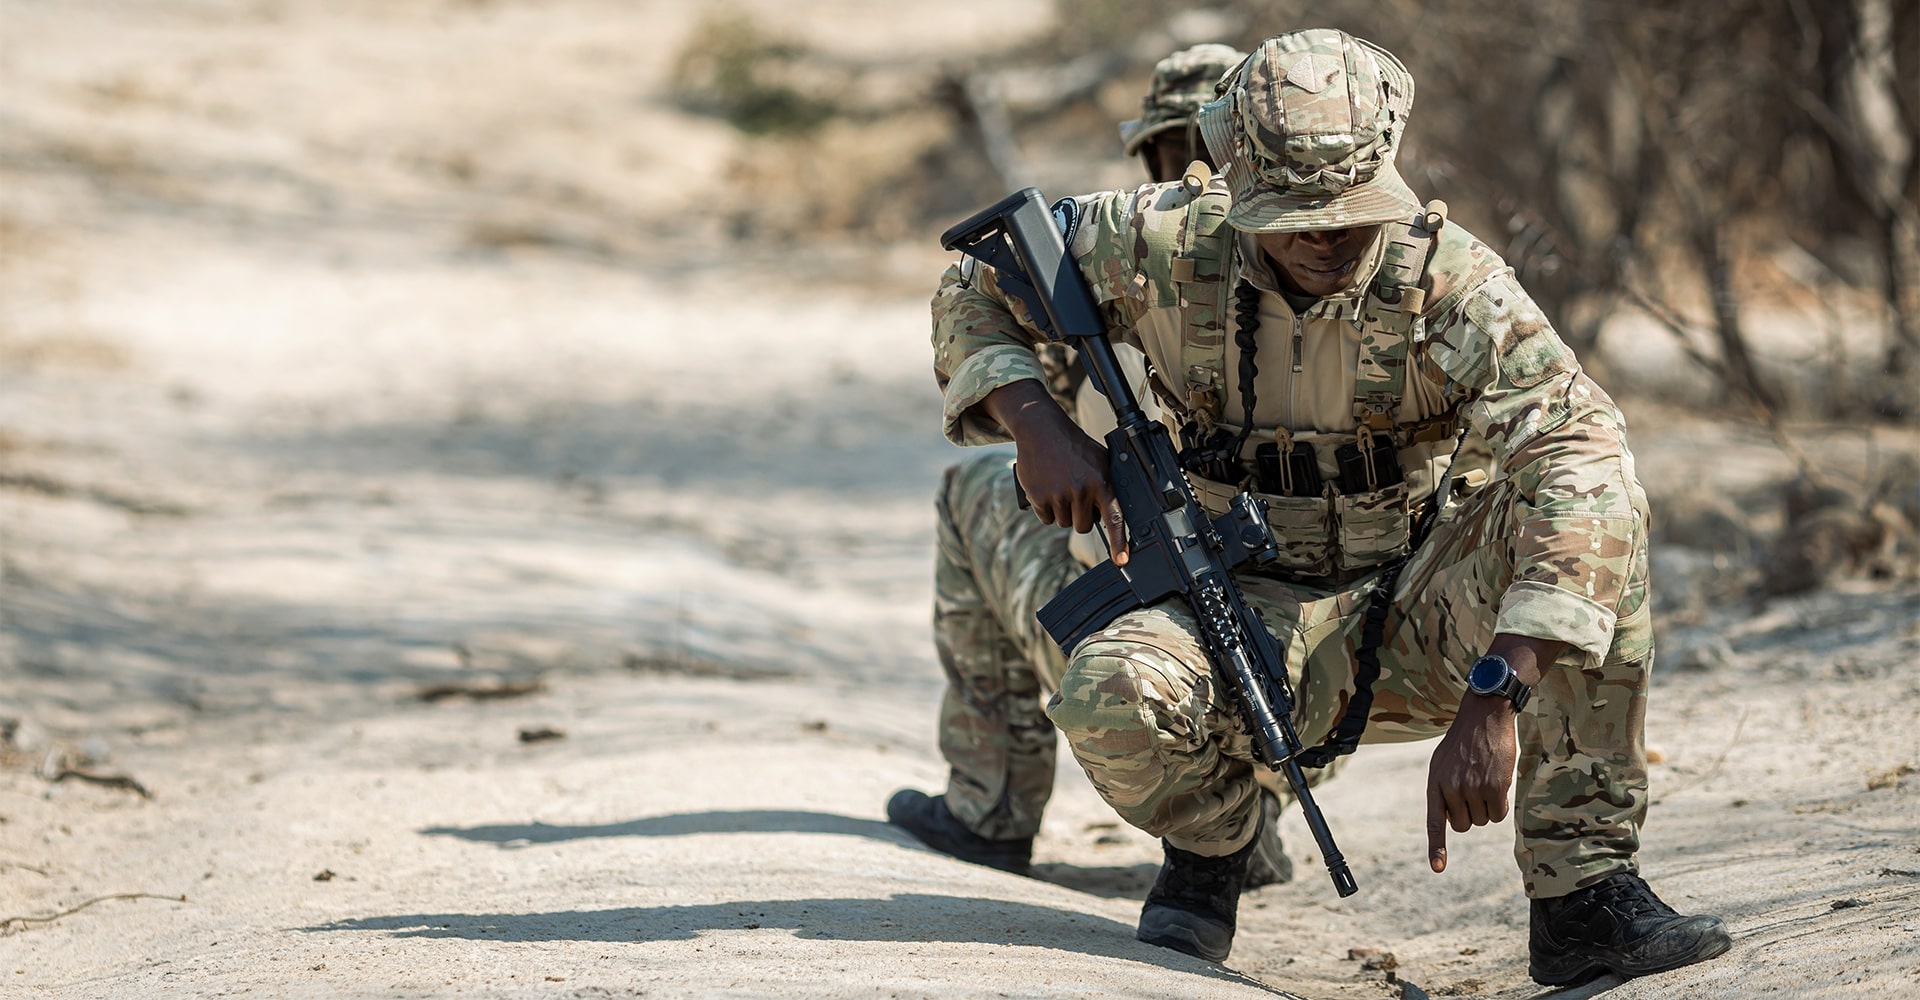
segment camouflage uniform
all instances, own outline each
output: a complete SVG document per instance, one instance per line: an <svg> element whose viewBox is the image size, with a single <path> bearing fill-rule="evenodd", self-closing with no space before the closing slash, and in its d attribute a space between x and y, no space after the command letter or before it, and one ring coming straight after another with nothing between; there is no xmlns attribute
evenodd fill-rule
<svg viewBox="0 0 1920 1000"><path fill-rule="evenodd" d="M1226 171L1202 192L1176 183L1077 198L1081 221L1070 248L1110 322L1152 362L1154 392L1187 427L1232 426L1240 405L1230 371L1231 287L1242 277L1258 291L1260 365L1251 439L1297 437L1324 442L1390 434L1406 472L1404 483L1356 496L1286 497L1268 516L1288 550L1288 570L1239 573L1246 596L1287 647L1300 735L1310 746L1329 734L1355 692L1355 660L1368 587L1407 547L1411 513L1441 506L1451 438L1421 438L1420 427L1462 426L1484 437L1496 457L1493 482L1437 511L1431 533L1405 565L1393 594L1366 742L1417 740L1445 733L1463 697L1467 667L1499 632L1567 642L1519 718L1516 854L1530 897L1556 897L1634 865L1647 799L1642 724L1652 644L1647 602L1646 510L1617 407L1578 365L1499 257L1458 226L1438 225L1412 298L1388 283L1397 235L1419 230L1387 226L1350 290L1293 313L1249 232L1332 229L1421 216L1391 157L1411 103L1412 81L1389 53L1334 31L1281 35L1239 69L1242 85L1201 112L1201 129ZM1125 615L1063 657L1036 624L1033 612L1082 569L1066 551L1065 535L1016 508L1006 459L990 456L952 469L942 492L936 616L943 660L954 684L943 714L943 745L954 764L948 807L973 830L994 838L1031 835L1050 787L1053 724L1101 793L1130 823L1198 856L1228 855L1254 835L1254 764L1238 714L1215 684L1184 605L1177 600ZM1008 439L975 405L1000 386L1042 375L1032 352L1038 334L985 268L966 281L950 268L933 303L933 341L949 439L966 446ZM1204 503L1240 487L1193 477ZM1283 110L1258 104L1286 100L1287 135L1266 128ZM1180 251L1217 238L1226 250L1214 257Z"/></svg>
<svg viewBox="0 0 1920 1000"><path fill-rule="evenodd" d="M975 580L991 578L992 568L968 566L964 539L982 528L960 529L953 510L941 503L941 557L936 575L935 644L949 683L941 714L940 747L953 766L946 801L965 825L978 834L1002 841L1035 836L1052 790L1056 746L1054 731L1039 704L1056 689L1065 666L1064 657L1029 613L1017 617L1010 636ZM1156 65L1140 118L1120 124L1126 154L1135 155L1148 140L1163 132L1192 126L1193 113L1215 97L1215 83L1247 55L1229 46L1203 43L1171 54ZM1074 534L1017 511L997 521L991 532L1004 538L1021 537L1021 548L1065 547L1073 562L1055 567L1044 580L1024 583L1033 608L1107 554L1094 534ZM1076 372L1071 348L1055 341L1032 344L1048 390L1090 436L1102 438L1115 424L1108 402ZM1144 356L1136 349L1117 344L1121 366L1150 418L1158 418L1161 409L1145 391ZM1283 776L1261 769L1255 779L1283 804L1293 795ZM1308 776L1314 785L1338 770L1338 762ZM966 471L951 469L943 497L955 494L954 478ZM988 513L982 508L966 515L977 520Z"/></svg>

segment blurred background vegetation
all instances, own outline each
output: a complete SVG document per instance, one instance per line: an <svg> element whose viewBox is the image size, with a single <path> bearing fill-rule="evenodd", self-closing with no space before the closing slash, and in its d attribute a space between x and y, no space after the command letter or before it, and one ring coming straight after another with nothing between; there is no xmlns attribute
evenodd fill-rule
<svg viewBox="0 0 1920 1000"><path fill-rule="evenodd" d="M916 0L728 0L701 6L654 0L268 0L246 5L171 0L135 5L86 2L0 4L0 373L140 370L153 361L130 327L170 345L200 324L172 318L194 275L221 274L201 296L219 309L258 308L277 331L296 313L325 341L354 275L406 304L379 312L458 339L461 366L477 353L463 290L435 321L436 291L483 279L543 290L609 274L657 279L683 302L702 302L697 280L724 281L728 297L790 315L796 304L844 294L915 315L947 258L935 241L944 226L1025 183L1057 195L1137 186L1145 172L1121 155L1116 122L1137 116L1152 64L1176 48L1214 40L1249 48L1277 30L1333 25L1388 46L1411 67L1419 87L1401 166L1416 189L1506 256L1595 375L1627 405L1664 552L1692 547L1716 587L1791 590L1830 576L1920 575L1920 5L1910 0L1202 0L1204 7L1132 0ZM44 490L80 452L42 446L76 434L10 388L14 409L0 428L0 480ZM462 389L452 433L515 424L534 396ZM925 394L923 319L890 330L887 357ZM594 318L573 325L542 316L560 356L618 310L579 295ZM210 409L232 386L197 374L166 404ZM164 308L125 305L132 277L151 264ZM1652 472L1697 466L1710 453L1717 476ZM322 279L292 281L309 258L325 261ZM408 414L433 413L434 402L401 396ZM229 265L277 278L234 282Z"/></svg>
<svg viewBox="0 0 1920 1000"><path fill-rule="evenodd" d="M928 239L948 222L1016 186L1038 182L1050 195L1136 185L1140 172L1120 157L1114 122L1133 115L1153 61L1182 45L1218 40L1248 48L1276 30L1333 25L1387 46L1414 71L1418 95L1402 168L1420 194L1447 200L1454 218L1501 251L1588 362L1679 402L1776 422L1785 418L1912 423L1920 413L1920 4L1898 0L1547 0L1330 0L1318 3L1229 0L1204 10L1141 0L1058 0L1051 29L990 53L943 62L825 54L721 7L688 36L671 73L682 106L726 119L747 134L728 174L728 210L734 235L759 240Z"/></svg>

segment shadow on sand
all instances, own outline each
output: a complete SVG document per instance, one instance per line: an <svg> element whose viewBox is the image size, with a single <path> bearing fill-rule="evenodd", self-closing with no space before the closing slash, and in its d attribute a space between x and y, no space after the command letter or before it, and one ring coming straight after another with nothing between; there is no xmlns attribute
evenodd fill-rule
<svg viewBox="0 0 1920 1000"><path fill-rule="evenodd" d="M663 815L616 823L587 825L508 824L467 827L429 827L421 830L422 835L451 837L475 842L496 844L505 849L517 849L539 844L618 837L671 837L721 833L819 833L851 835L904 844L913 843L912 838L899 828L885 822L803 810L735 810Z"/></svg>
<svg viewBox="0 0 1920 1000"><path fill-rule="evenodd" d="M1103 917L1028 903L946 895L906 894L875 898L821 898L729 902L695 905L520 913L420 913L345 919L296 929L306 933L383 932L390 937L519 942L575 941L637 943L694 939L707 932L785 930L802 940L977 944L1063 950L1177 970L1286 995L1225 967L1136 942L1132 927Z"/></svg>
<svg viewBox="0 0 1920 1000"><path fill-rule="evenodd" d="M423 828L420 834L493 844L508 850L569 841L621 837L671 837L721 833L789 833L854 835L916 849L929 850L900 828L886 822L804 810L739 810L673 814L606 824L560 825L539 823ZM1037 863L1029 874L1039 880L1100 897L1144 899L1159 869L1156 865L1085 867L1062 863Z"/></svg>
<svg viewBox="0 0 1920 1000"><path fill-rule="evenodd" d="M1063 863L1038 863L1033 866L1031 874L1034 878L1091 895L1109 898L1144 900L1160 870L1160 865L1148 863L1134 865L1086 867Z"/></svg>

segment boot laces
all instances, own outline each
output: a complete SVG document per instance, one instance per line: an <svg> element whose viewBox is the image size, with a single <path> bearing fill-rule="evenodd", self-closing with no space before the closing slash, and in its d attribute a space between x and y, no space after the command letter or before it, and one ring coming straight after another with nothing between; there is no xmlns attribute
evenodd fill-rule
<svg viewBox="0 0 1920 1000"><path fill-rule="evenodd" d="M1594 886L1589 902L1590 907L1604 909L1614 914L1623 926L1643 916L1675 916L1676 911L1659 899L1644 881L1632 874L1624 874L1604 881Z"/></svg>
<svg viewBox="0 0 1920 1000"><path fill-rule="evenodd" d="M1219 857L1204 857L1169 847L1168 856L1172 862L1166 871L1163 887L1166 896L1180 900L1203 901L1215 907L1224 906L1227 898L1236 894L1244 875L1246 851Z"/></svg>

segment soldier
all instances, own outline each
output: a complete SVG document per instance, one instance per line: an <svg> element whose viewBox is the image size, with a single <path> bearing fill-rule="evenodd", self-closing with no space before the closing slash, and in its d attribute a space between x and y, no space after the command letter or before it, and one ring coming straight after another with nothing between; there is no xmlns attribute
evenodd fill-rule
<svg viewBox="0 0 1920 1000"><path fill-rule="evenodd" d="M1181 180L1195 163L1205 166L1208 177L1216 166L1199 138L1193 115L1215 96L1215 86L1222 76L1244 59L1246 54L1224 44L1204 43L1173 53L1156 63L1147 94L1142 100L1143 117L1119 123L1119 130L1126 155L1139 157L1153 183ZM1036 345L1050 387L1086 434L1100 440L1116 424L1105 398L1087 380L1070 347L1057 342ZM1118 361L1149 418L1158 419L1162 414L1145 387L1146 361L1140 351L1125 344L1115 344ZM1283 881L1290 877L1291 863L1279 848L1277 827L1256 859L1250 887ZM1106 557L1090 533L1070 538L1070 550L1083 565L1090 566ZM1031 809L1037 825L1039 805ZM1277 817L1278 802L1268 804ZM1284 790L1284 780L1272 786Z"/></svg>
<svg viewBox="0 0 1920 1000"><path fill-rule="evenodd" d="M1015 654L991 630L978 628L968 616L942 611L936 606L937 643L952 686L943 715L942 749L953 767L953 791L931 799L917 792L906 792L894 812L923 812L944 827L959 825L968 833L1002 832L1028 842L1037 831L1051 791L1055 748L1052 728L1032 706L1005 718L999 710L1003 673L1030 674L1035 666L1004 664L1002 658ZM1229 46L1208 42L1176 52L1156 63L1140 118L1119 124L1125 154L1139 157L1153 182L1181 179L1195 162L1214 167L1193 123L1194 112L1215 97L1215 83L1247 55ZM1036 344L1046 385L1086 434L1099 439L1114 427L1113 414L1063 343ZM1289 881L1294 870L1281 840L1278 818L1292 795L1283 778L1263 770L1261 805L1267 819L1249 866L1246 889ZM1152 417L1160 411L1143 391L1146 363L1138 349L1116 344L1121 366ZM976 857L963 847L949 852L964 859L1023 873L1031 860L1027 851L1010 858L994 853ZM1091 566L1106 556L1091 533L1070 536L1069 550L1080 565ZM949 802L963 813L1002 812L1006 820L983 830L968 828L953 818ZM985 690L970 691L970 678L990 678ZM1004 804L971 797L970 792L1006 797ZM985 648L972 648L975 638L988 642ZM1025 748L1011 753L1009 741Z"/></svg>
<svg viewBox="0 0 1920 1000"><path fill-rule="evenodd" d="M1197 122L1224 175L1202 188L1175 183L1073 199L1059 207L1072 252L1113 328L1146 352L1197 494L1217 511L1246 483L1262 497L1283 551L1277 567L1238 574L1245 595L1286 647L1301 740L1330 747L1437 737L1425 791L1429 867L1445 871L1447 826L1460 834L1517 810L1515 855L1530 902L1530 975L1544 985L1657 972L1717 956L1731 945L1719 918L1676 914L1638 875L1639 832L1648 805L1643 726L1652 641L1647 594L1647 512L1617 406L1585 373L1502 261L1432 204L1423 209L1393 166L1413 99L1413 80L1390 52L1336 30L1314 29L1270 37L1228 76ZM1015 507L1014 473L1004 459L978 460L950 469L939 502L938 613L981 650L999 644L998 685L978 720L1017 719L1005 752L1022 755L1049 718L1104 798L1130 823L1163 839L1165 862L1139 919L1140 939L1217 961L1228 956L1249 858L1261 824L1248 735L1214 677L1186 608L1177 601L1127 613L1062 657L1034 621L1034 610L1079 573L1059 526L1101 531L1116 562L1126 559L1124 521L1106 483L1106 457L1035 382L1034 330L988 268L966 277L951 267L933 301L933 340L949 438L964 445L1014 440L1020 478L1037 518ZM1013 861L1032 846L1005 806L1030 791L1010 784L1032 772L1010 767L1007 787L948 788L955 825L920 795L889 815L942 850ZM1493 482L1452 503L1448 458L1462 426L1481 432L1496 456Z"/></svg>
<svg viewBox="0 0 1920 1000"><path fill-rule="evenodd" d="M1221 77L1245 58L1245 54L1227 45L1209 43L1193 46L1173 54L1156 63L1147 95L1142 99L1142 118L1122 122L1119 127L1125 154L1140 157L1151 179L1157 183L1181 179L1192 161L1198 160L1216 166L1200 140L1194 116L1201 106L1215 98L1215 86Z"/></svg>

